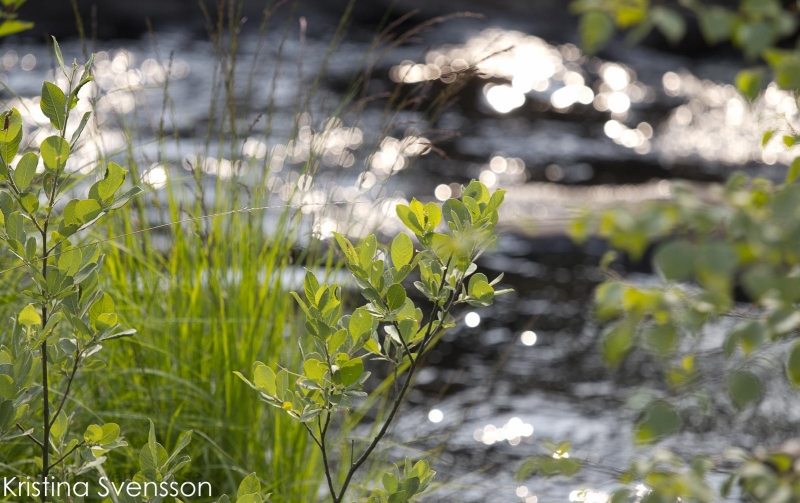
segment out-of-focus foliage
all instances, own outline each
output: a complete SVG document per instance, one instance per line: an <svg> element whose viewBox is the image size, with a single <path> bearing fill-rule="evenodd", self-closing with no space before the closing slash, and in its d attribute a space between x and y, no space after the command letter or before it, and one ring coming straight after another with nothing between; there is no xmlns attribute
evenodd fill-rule
<svg viewBox="0 0 800 503"><path fill-rule="evenodd" d="M727 333L719 348L727 361L723 378L732 410L744 410L756 404L763 398L765 378L772 372L782 372L793 388L800 385L800 342L796 342L800 319L800 187L796 180L796 170L791 169L785 182L777 185L767 180L734 174L725 185L700 194L688 186L674 185L672 200L650 203L640 208L615 207L599 213L586 214L572 223L571 234L579 241L595 234L607 239L611 247L628 253L633 259L640 259L647 248L654 245L653 265L660 278L660 284L641 286L616 277L601 284L596 292L596 316L609 325L602 342L602 353L608 365L616 368L634 348L639 347L663 363L670 398L653 398L645 404L633 434L637 443L650 444L680 430L683 416L690 410L707 412L713 390L706 384L714 379L695 364L700 343L707 343L705 326L734 311L741 320ZM795 501L800 495L800 480L793 461L784 460L783 453L765 456L737 455L738 465L732 477L740 482L740 489L756 501ZM689 471L657 469L664 461L653 459L633 466L624 480L641 480L664 501L686 500L712 501L695 462ZM783 351L784 369L769 367L759 356L768 349ZM734 287L740 285L751 304L743 306L734 304ZM715 466L731 460L724 458L713 461ZM784 493L788 499L770 499Z"/></svg>
<svg viewBox="0 0 800 503"><path fill-rule="evenodd" d="M92 80L93 55L86 64L66 66L58 43L53 39L55 56L67 84L66 92L52 82L43 82L39 108L52 125L36 132L45 136L36 152L23 142L23 118L15 107L0 114L0 242L4 243L3 252L14 258L14 267L25 271L26 281L18 285L18 312L0 336L0 444L20 438L31 441L34 454L28 476L39 475L43 481L56 472L59 481L70 480L78 474L100 469L110 450L127 446L116 423L92 424L83 431L73 411L72 384L80 370L99 370L105 365L96 356L110 341L134 335L135 330L121 327L112 297L101 288L100 278L104 257L99 246L72 244L75 235L94 226L99 219L123 206L141 190L135 186L123 192L128 171L113 162L108 163L103 177L88 188L88 197L56 204L71 197L70 180L75 175L65 170L68 159L90 116L87 111L77 128L67 137L67 125L70 114L77 104L79 90Z"/></svg>
<svg viewBox="0 0 800 503"><path fill-rule="evenodd" d="M4 37L33 28L34 23L17 19L17 10L28 0L0 0L2 3L2 9L0 9L0 37Z"/></svg>
<svg viewBox="0 0 800 503"><path fill-rule="evenodd" d="M573 0L570 6L571 12L580 15L579 30L584 50L592 54L602 49L613 37L617 30L627 31L627 41L632 44L641 41L655 28L672 44L680 43L687 31L687 19L694 17L707 44L714 45L728 41L741 50L747 61L762 63L758 66L742 70L736 78L736 86L746 97L753 99L767 82L766 76L771 73L772 79L784 90L800 90L800 50L786 48L786 40L796 36L798 25L798 11L795 3L776 0L741 0L737 8L732 8L730 3L722 4L700 0L681 0L655 3L648 0Z"/></svg>
<svg viewBox="0 0 800 503"><path fill-rule="evenodd" d="M751 409L764 399L767 379L780 373L794 389L800 385L800 197L800 157L791 164L782 183L736 173L723 185L704 188L673 182L671 199L627 207L619 206L583 215L572 222L568 232L579 243L594 235L606 239L611 249L602 262L610 277L595 290L595 315L606 327L599 349L609 368L618 368L632 351L646 351L663 372L664 389L643 391L628 402L639 412L632 436L637 445L650 446L682 430L687 418L705 417L725 406L733 413ZM574 0L571 9L581 15L581 33L586 50L597 51L613 37L615 29L629 29L629 41L636 43L656 27L671 42L679 42L686 30L685 16L694 15L708 45L729 41L741 49L747 60L761 59L765 65L740 71L735 85L749 100L756 97L770 77L784 90L800 90L800 51L775 47L797 33L797 5L773 0L742 0L737 7L690 0L652 5L646 0ZM624 486L609 497L612 502L640 501L650 503L685 501L709 502L732 498L743 501L786 503L800 500L800 448L792 441L778 448L751 452L735 449L701 455L688 460L663 449L633 461L617 478ZM618 250L639 261L650 249L658 281L646 284L630 282L608 269ZM784 130L765 131L761 146L779 140L789 149L800 143L797 132L788 125ZM528 461L518 473L522 478L535 471L547 475L571 475L574 470L554 469L539 458ZM737 321L721 340L708 338L710 325L721 322L723 317ZM718 353L725 364L708 368L698 363L700 358ZM776 353L782 358L782 366L773 364ZM724 483L712 482L712 473Z"/></svg>

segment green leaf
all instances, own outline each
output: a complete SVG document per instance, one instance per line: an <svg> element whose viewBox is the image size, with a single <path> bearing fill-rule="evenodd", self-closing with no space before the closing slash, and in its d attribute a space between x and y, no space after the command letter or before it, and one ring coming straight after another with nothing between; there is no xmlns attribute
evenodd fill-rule
<svg viewBox="0 0 800 503"><path fill-rule="evenodd" d="M635 335L635 323L629 320L623 320L612 327L605 335L602 342L603 357L607 365L613 368L617 367L632 348L634 343Z"/></svg>
<svg viewBox="0 0 800 503"><path fill-rule="evenodd" d="M363 239L357 248L359 255L359 264L363 270L370 271L372 262L375 258L375 254L377 250L377 239L373 234Z"/></svg>
<svg viewBox="0 0 800 503"><path fill-rule="evenodd" d="M164 465L169 458L168 454L163 446L154 441L149 443L140 450L139 457L139 463L143 471L153 470L151 471L159 471Z"/></svg>
<svg viewBox="0 0 800 503"><path fill-rule="evenodd" d="M37 196L32 193L28 192L24 193L20 196L20 204L25 211L29 214L34 214L39 207L39 200Z"/></svg>
<svg viewBox="0 0 800 503"><path fill-rule="evenodd" d="M50 429L50 436L54 438L57 444L67 431L67 427L69 426L69 420L67 419L67 415L62 409L58 414Z"/></svg>
<svg viewBox="0 0 800 503"><path fill-rule="evenodd" d="M9 110L0 115L0 133L0 159L5 166L9 166L16 155L18 151L22 138L23 131L22 126L22 119L20 114L16 108Z"/></svg>
<svg viewBox="0 0 800 503"><path fill-rule="evenodd" d="M15 384L13 378L9 375L4 374L0 374L0 399L8 400L13 398L16 392Z"/></svg>
<svg viewBox="0 0 800 503"><path fill-rule="evenodd" d="M788 168L786 177L785 182L786 184L790 184L794 182L800 175L800 157L794 159L794 160Z"/></svg>
<svg viewBox="0 0 800 503"><path fill-rule="evenodd" d="M448 199L442 206L442 212L444 220L447 222L451 230L461 230L472 223L470 214L466 207L462 202L455 199Z"/></svg>
<svg viewBox="0 0 800 503"><path fill-rule="evenodd" d="M393 474L388 472L383 475L382 479L382 483L385 490L390 494L395 493L399 487L399 483L397 477Z"/></svg>
<svg viewBox="0 0 800 503"><path fill-rule="evenodd" d="M763 133L761 140L761 146L762 148L766 146L775 134L777 132L774 130L768 130Z"/></svg>
<svg viewBox="0 0 800 503"><path fill-rule="evenodd" d="M91 116L91 112L85 112L83 115L79 125L73 133L70 142L71 146L75 146Z"/></svg>
<svg viewBox="0 0 800 503"><path fill-rule="evenodd" d="M768 316L767 321L769 326L773 333L780 335L785 334L800 326L800 311L796 309L793 305L784 305L772 311Z"/></svg>
<svg viewBox="0 0 800 503"><path fill-rule="evenodd" d="M473 179L463 191L462 196L462 200L466 197L472 198L479 204L489 203L490 195L488 190L484 184Z"/></svg>
<svg viewBox="0 0 800 503"><path fill-rule="evenodd" d="M348 387L356 383L364 372L364 367L361 358L353 358L340 366L339 372L341 377L342 383L344 386Z"/></svg>
<svg viewBox="0 0 800 503"><path fill-rule="evenodd" d="M654 258L655 265L667 280L676 281L685 281L691 279L694 267L694 261L695 251L693 245L686 241L672 241L659 246Z"/></svg>
<svg viewBox="0 0 800 503"><path fill-rule="evenodd" d="M99 215L102 209L99 203L95 200L91 199L77 201L74 210L75 219L76 217L79 223L88 223Z"/></svg>
<svg viewBox="0 0 800 503"><path fill-rule="evenodd" d="M88 426L84 434L84 439L87 443L92 444L98 444L103 437L103 430L99 425L93 424Z"/></svg>
<svg viewBox="0 0 800 503"><path fill-rule="evenodd" d="M66 117L66 97L59 87L50 82L44 82L42 86L41 95L40 107L45 116L49 119L51 123L57 130L61 131L65 125Z"/></svg>
<svg viewBox="0 0 800 503"><path fill-rule="evenodd" d="M579 24L579 31L581 39L581 44L585 52L591 55L596 53L601 49L610 41L614 34L614 22L608 14L597 11L590 11L581 16Z"/></svg>
<svg viewBox="0 0 800 503"><path fill-rule="evenodd" d="M757 401L761 398L763 391L761 379L755 373L745 370L740 370L733 373L728 380L728 391L734 405L738 408L743 408Z"/></svg>
<svg viewBox="0 0 800 503"><path fill-rule="evenodd" d="M71 276L78 272L79 269L82 262L82 253L80 249L75 247L70 247L63 250L59 255L57 259L57 267L66 274Z"/></svg>
<svg viewBox="0 0 800 503"><path fill-rule="evenodd" d="M327 364L314 358L312 358L305 361L303 365L305 375L310 379L320 384L323 382L325 376L329 369Z"/></svg>
<svg viewBox="0 0 800 503"><path fill-rule="evenodd" d="M406 227L417 235L422 236L425 232L422 223L416 215L412 212L410 207L399 203L396 207L396 213L399 219L403 222Z"/></svg>
<svg viewBox="0 0 800 503"><path fill-rule="evenodd" d="M409 236L404 233L401 233L396 236L391 245L391 257L393 266L398 269L410 263L413 258L414 251L413 244Z"/></svg>
<svg viewBox="0 0 800 503"><path fill-rule="evenodd" d="M670 324L665 325L653 325L646 328L643 332L643 341L645 346L651 351L662 357L667 357L673 354L679 341L678 333L675 327Z"/></svg>
<svg viewBox="0 0 800 503"><path fill-rule="evenodd" d="M697 246L694 258L695 275L704 287L712 291L725 293L731 287L732 276L736 269L738 261L736 252L731 244L721 241L711 241Z"/></svg>
<svg viewBox="0 0 800 503"><path fill-rule="evenodd" d="M363 335L371 331L373 327L374 318L372 316L365 308L362 307L355 310L351 316L349 322L349 331L354 341L359 339Z"/></svg>
<svg viewBox="0 0 800 503"><path fill-rule="evenodd" d="M276 396L277 389L276 386L276 375L271 368L260 362L256 362L254 370L253 382L258 389L265 392L271 396Z"/></svg>
<svg viewBox="0 0 800 503"><path fill-rule="evenodd" d="M346 329L341 329L331 335L328 341L328 350L329 354L333 354L347 341L348 334Z"/></svg>
<svg viewBox="0 0 800 503"><path fill-rule="evenodd" d="M319 289L319 283L316 277L311 271L307 271L304 280L304 291L305 295L308 300L312 305L316 305L316 294Z"/></svg>
<svg viewBox="0 0 800 503"><path fill-rule="evenodd" d="M126 204L131 198L138 194L142 192L142 190L140 187L134 186L122 195L116 198L112 204L106 210L114 210L120 208Z"/></svg>
<svg viewBox="0 0 800 503"><path fill-rule="evenodd" d="M75 87L71 92L69 96L68 106L71 111L77 104L79 100L78 95L80 91L83 87L94 79L94 77L90 75L84 75Z"/></svg>
<svg viewBox="0 0 800 503"><path fill-rule="evenodd" d="M89 196L101 203L104 203L112 198L116 192L124 183L127 171L114 162L110 162L107 167L104 178L96 183L90 190Z"/></svg>
<svg viewBox="0 0 800 503"><path fill-rule="evenodd" d="M35 175L39 159L35 153L28 152L22 157L18 163L14 171L14 181L20 191L25 191L30 185Z"/></svg>
<svg viewBox="0 0 800 503"><path fill-rule="evenodd" d="M660 6L654 6L651 11L650 16L653 23L671 44L677 44L684 36L686 32L686 23L682 16L677 12L668 8Z"/></svg>
<svg viewBox="0 0 800 503"><path fill-rule="evenodd" d="M706 41L710 45L714 45L729 40L732 35L736 20L735 14L720 6L710 6L699 10L698 15L698 20L701 32Z"/></svg>
<svg viewBox="0 0 800 503"><path fill-rule="evenodd" d="M468 286L468 293L471 298L476 300L469 300L468 303L478 306L487 306L492 303L495 293L494 288L489 284L485 275L479 273L471 277Z"/></svg>
<svg viewBox="0 0 800 503"><path fill-rule="evenodd" d="M388 307L390 311L394 311L401 308L404 304L406 299L406 294L405 290L402 285L398 284L394 284L389 287L386 298Z"/></svg>
<svg viewBox="0 0 800 503"><path fill-rule="evenodd" d="M0 24L0 37L5 37L17 33L28 30L34 27L34 23L30 22L13 19L7 19Z"/></svg>
<svg viewBox="0 0 800 503"><path fill-rule="evenodd" d="M438 204L433 202L430 202L424 205L425 221L425 230L428 232L433 232L437 227L441 221L442 215L441 210Z"/></svg>
<svg viewBox="0 0 800 503"><path fill-rule="evenodd" d="M792 91L800 88L800 57L794 54L788 57L781 58L778 64L773 67L775 83L782 89Z"/></svg>
<svg viewBox="0 0 800 503"><path fill-rule="evenodd" d="M793 346L787 358L786 367L787 376L793 387L797 388L800 384L800 342L796 342Z"/></svg>
<svg viewBox="0 0 800 503"><path fill-rule="evenodd" d="M96 442L102 445L107 445L112 443L118 438L120 433L120 428L118 424L112 423L107 423L102 426L100 439Z"/></svg>
<svg viewBox="0 0 800 503"><path fill-rule="evenodd" d="M0 430L7 430L15 415L15 409L14 404L12 400L0 400Z"/></svg>
<svg viewBox="0 0 800 503"><path fill-rule="evenodd" d="M97 328L98 323L104 321L99 319L102 314L114 314L114 303L112 298L104 292L92 305L89 309L89 318L93 327Z"/></svg>
<svg viewBox="0 0 800 503"><path fill-rule="evenodd" d="M358 255L355 250L355 248L349 240L344 236L338 233L334 232L334 236L339 246L344 253L349 265L354 264L358 264Z"/></svg>
<svg viewBox="0 0 800 503"><path fill-rule="evenodd" d="M67 75L67 71L64 62L63 56L59 45L55 36L52 36L53 46L54 52L59 66L65 75Z"/></svg>
<svg viewBox="0 0 800 503"><path fill-rule="evenodd" d="M240 499L246 496L251 495L259 494L261 490L260 482L255 472L253 472L243 479L238 488L237 493L237 499Z"/></svg>
<svg viewBox="0 0 800 503"><path fill-rule="evenodd" d="M65 166L70 152L70 148L68 142L59 136L50 136L43 141L40 147L41 155L46 169L55 172L60 172Z"/></svg>
<svg viewBox="0 0 800 503"><path fill-rule="evenodd" d="M745 356L747 356L761 345L765 337L765 327L763 323L757 320L751 320L738 325L728 334L723 345L723 350L726 357L731 357L737 346L741 346Z"/></svg>
<svg viewBox="0 0 800 503"><path fill-rule="evenodd" d="M739 24L734 34L734 39L737 44L742 50L746 58L750 60L754 59L766 49L774 44L776 35L771 23L765 20L753 21Z"/></svg>
<svg viewBox="0 0 800 503"><path fill-rule="evenodd" d="M21 213L17 211L14 211L6 217L6 231L8 238L21 242L25 240L26 233L24 227L24 219Z"/></svg>
<svg viewBox="0 0 800 503"><path fill-rule="evenodd" d="M764 83L764 72L760 69L743 69L735 76L735 83L737 88L744 97L751 101L755 100L763 87Z"/></svg>
<svg viewBox="0 0 800 503"><path fill-rule="evenodd" d="M640 444L649 444L678 431L682 423L680 417L670 403L659 400L651 403L647 408L642 417L635 426L634 435L636 442Z"/></svg>
<svg viewBox="0 0 800 503"><path fill-rule="evenodd" d="M18 322L22 325L28 327L41 324L42 320L39 314L33 304L29 304L21 311L18 318Z"/></svg>

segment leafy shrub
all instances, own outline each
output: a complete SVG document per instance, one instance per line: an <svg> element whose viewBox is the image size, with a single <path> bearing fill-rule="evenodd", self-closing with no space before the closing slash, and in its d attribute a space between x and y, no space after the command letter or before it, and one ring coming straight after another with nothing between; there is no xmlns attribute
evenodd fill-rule
<svg viewBox="0 0 800 503"><path fill-rule="evenodd" d="M97 245L74 245L69 238L91 227L102 216L121 207L140 191L136 186L121 194L128 172L114 162L107 164L103 178L91 185L86 199L74 198L62 205L61 201L75 194L74 174L65 171L67 160L89 118L86 113L67 141L69 115L78 101L78 90L93 79L91 58L81 69L76 63L67 68L56 42L55 49L59 67L68 81L66 93L50 81L43 84L40 106L56 134L44 138L37 152L26 152L17 159L23 137L22 118L17 108L0 113L0 178L5 187L0 193L0 238L27 274L27 287L21 286L19 294L27 303L11 321L0 348L0 441L8 442L21 437L29 439L36 449L35 465L44 481L54 472L64 479L103 463L107 451L128 445L119 437L120 429L116 424L89 425L82 435L68 406L72 385L80 369L100 369L104 363L96 357L107 342L132 335L136 331L122 328L118 322L113 299L100 288L100 271L104 257Z"/></svg>
<svg viewBox="0 0 800 503"><path fill-rule="evenodd" d="M375 235L370 235L355 246L344 236L336 234L336 240L357 286L367 303L347 315L342 316L342 291L340 285L321 283L311 271L305 275L304 298L293 293L306 318L305 326L308 337L302 368L297 374L287 369L274 370L261 362L255 362L251 378L236 374L255 390L262 401L285 412L304 426L322 454L331 499L336 503L343 501L354 475L374 451L394 420L426 353L446 329L455 325L450 311L459 304L490 306L495 296L508 292L493 290L501 276L490 282L485 275L477 272L475 261L495 239L494 230L505 192L497 189L492 195L482 183L473 180L464 190L461 199L450 199L442 205L411 200L410 205L397 205L397 215L419 242L421 249L416 251L410 237L404 233L398 234L387 249L380 250ZM386 420L359 455L353 442L347 455L347 443L334 449L330 441L335 414L352 410L355 400L369 396L362 390L371 373L364 367L365 358L384 362L396 376L405 372L405 380L393 399ZM413 465L406 459L401 479L388 471L383 477L383 489L376 489L369 501L375 503L400 503L409 501L428 487L435 474L424 460ZM408 295L403 282L414 270L420 273L414 285L429 302L427 317ZM350 459L341 484L337 484L332 455L337 450L341 459ZM444 232L437 231L444 219ZM378 333L383 324L384 336Z"/></svg>

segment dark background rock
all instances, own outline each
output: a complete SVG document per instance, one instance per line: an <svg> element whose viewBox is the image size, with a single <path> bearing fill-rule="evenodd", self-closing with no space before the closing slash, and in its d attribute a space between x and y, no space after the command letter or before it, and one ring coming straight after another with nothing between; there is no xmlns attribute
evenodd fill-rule
<svg viewBox="0 0 800 503"><path fill-rule="evenodd" d="M395 19L412 11L419 12L404 24L409 27L419 22L450 13L467 11L483 14L487 23L537 34L545 39L560 42L576 41L577 19L569 13L567 0L542 0L530 1L508 0L438 0L434 2L426 0L402 0L396 4L388 19ZM215 19L217 12L217 0L139 0L134 2L113 0L75 0L88 37L94 32L99 40L137 38L148 30L147 19L157 29L179 24L181 28L195 31L198 36L206 36L205 18L199 2L204 2L211 17ZM21 36L45 41L52 35L60 38L75 37L77 32L72 0L30 0L20 10L20 18L36 22L35 28ZM304 16L315 29L309 31L309 36L325 36L335 28L339 18L348 6L350 0L299 0L295 9L293 1L288 1L277 10L276 22L286 18L294 8L295 16ZM714 56L734 54L727 49L711 48L706 46L694 21L690 18L688 36L677 46L673 47L658 33L651 34L643 43L656 48L691 56ZM370 34L385 16L393 0L356 0L351 17L351 26L356 35L360 30ZM241 15L247 18L244 29L255 29L259 24L264 10L271 2L264 0L244 0L241 5Z"/></svg>

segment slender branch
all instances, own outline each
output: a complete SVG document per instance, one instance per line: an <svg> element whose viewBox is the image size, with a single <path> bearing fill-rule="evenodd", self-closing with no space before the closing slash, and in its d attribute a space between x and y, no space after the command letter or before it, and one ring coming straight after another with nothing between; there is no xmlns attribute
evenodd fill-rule
<svg viewBox="0 0 800 503"><path fill-rule="evenodd" d="M45 482L52 466L49 459L50 451L50 431L56 417L51 418L50 411L48 373L47 337L41 343L43 403L43 441L41 446L42 452L42 478ZM42 238L42 257L41 272L46 285L49 253L47 241L47 232L58 187L58 171L51 178L52 185L48 201L48 205L43 224L40 230ZM41 311L42 323L43 332L48 321L48 299L42 303ZM66 116L64 125L60 131L60 138L64 138L66 134L66 119L69 115L69 101L66 103ZM69 90L71 94L74 75L73 68L73 75L69 77ZM67 395L62 396L62 402L56 415L60 412ZM47 502L44 493L41 499L43 503ZM71 386L71 378L68 386Z"/></svg>
<svg viewBox="0 0 800 503"><path fill-rule="evenodd" d="M31 440L38 446L43 449L43 445L41 441L40 441L36 438L30 433L26 433L27 430L24 429L21 424L17 423L16 424L17 428L22 432Z"/></svg>
<svg viewBox="0 0 800 503"><path fill-rule="evenodd" d="M322 446L318 439L317 440L316 436L306 423L301 423L306 429L316 444L321 448L322 448Z"/></svg>
<svg viewBox="0 0 800 503"><path fill-rule="evenodd" d="M365 462L386 434L396 415L413 380L414 373L420 360L412 358L409 353L411 359L407 376L387 418L383 425L366 449L350 467L340 491L338 499L334 493L333 503L341 503L347 488L356 472ZM437 314L446 313L444 306L449 310L458 291L454 290L447 299L442 299L441 306L439 301L435 302L430 314L428 327L418 356L422 354L425 348L426 342L431 340L432 335L442 327L445 314L439 319L437 329L434 333L433 327ZM451 255L443 272L439 290L440 292L444 287L452 260ZM460 286L461 281L456 286Z"/></svg>
<svg viewBox="0 0 800 503"><path fill-rule="evenodd" d="M322 425L322 421L319 417L317 422L320 433L320 447L323 459L325 473L331 496L334 501L338 501L343 494L344 488L339 497L337 497L328 462L326 443L326 436L330 420L331 413L329 411L326 416L324 428Z"/></svg>
<svg viewBox="0 0 800 503"><path fill-rule="evenodd" d="M74 362L70 375L69 375L66 389L63 394L60 402L58 407L53 415L51 419L50 426L52 427L56 420L64 405L69 394L72 384L77 372L80 361L81 353L78 349L76 351Z"/></svg>
<svg viewBox="0 0 800 503"><path fill-rule="evenodd" d="M85 441L82 441L76 445L65 454L51 464L48 468L48 470L53 468L56 466L70 455L76 450L85 444Z"/></svg>
<svg viewBox="0 0 800 503"><path fill-rule="evenodd" d="M463 278L461 278L447 298L435 302L430 313L428 328L421 344L417 358L413 358L409 352L410 363L406 379L398 395L386 420L381 428L360 457L353 463L351 450L351 464L337 499L334 494L334 503L341 503L347 488L358 469L363 465L387 432L404 400L405 396L409 389L415 372L425 350L435 334L440 330L449 311L454 303L463 284ZM453 256L451 255L446 262L439 287L439 293L445 286L452 262ZM434 331L433 327L438 315L442 315Z"/></svg>

